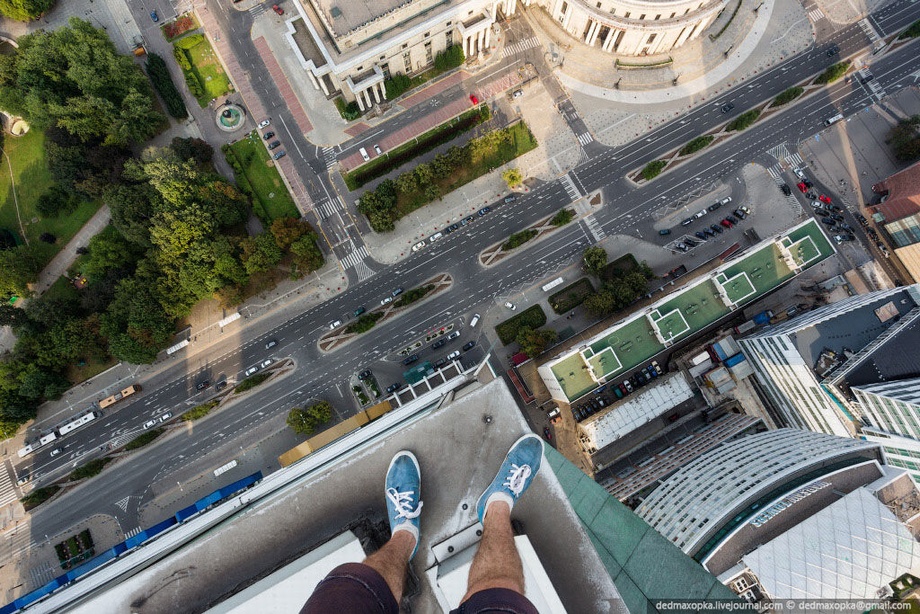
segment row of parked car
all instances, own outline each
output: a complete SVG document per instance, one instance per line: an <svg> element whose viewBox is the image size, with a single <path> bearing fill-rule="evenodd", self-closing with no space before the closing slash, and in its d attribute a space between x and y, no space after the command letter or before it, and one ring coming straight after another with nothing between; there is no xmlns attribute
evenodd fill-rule
<svg viewBox="0 0 920 614"><path fill-rule="evenodd" d="M612 393L616 399L621 399L663 374L663 370L657 361L652 362L618 384L603 385L594 391L594 396L577 405L572 407L573 417L579 422L592 415L610 403L612 399L604 394L608 391Z"/></svg>
<svg viewBox="0 0 920 614"><path fill-rule="evenodd" d="M269 151L273 151L282 145L281 144L280 140L272 140L275 136L274 132L269 130L263 134L263 139L268 142L267 147ZM272 154L272 159L277 161L286 155L286 153L283 149ZM267 128L271 123L271 119L266 119L258 124L259 129Z"/></svg>
<svg viewBox="0 0 920 614"><path fill-rule="evenodd" d="M694 235L700 241L704 242L727 230L732 228L750 214L750 209L746 206L742 206L734 210L732 214L727 216L718 224L713 224L700 230L695 232ZM700 244L699 242L689 237L684 237L679 242L674 245L675 249L681 252L686 252Z"/></svg>

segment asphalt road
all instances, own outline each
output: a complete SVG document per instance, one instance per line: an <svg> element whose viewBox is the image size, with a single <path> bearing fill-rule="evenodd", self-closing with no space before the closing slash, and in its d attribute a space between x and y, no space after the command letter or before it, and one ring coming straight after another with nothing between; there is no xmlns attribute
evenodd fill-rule
<svg viewBox="0 0 920 614"><path fill-rule="evenodd" d="M97 477L92 484L92 496L67 495L32 516L32 535L54 534L95 513L115 514L124 527L134 526L137 508L150 498L149 485L212 452L231 447L267 419L311 398L348 397L346 377L370 365L383 386L404 370L394 352L428 332L451 322L461 325L462 342L479 338L480 329L471 330L465 325L474 311L481 312L573 261L594 240L585 222L574 223L526 250L525 257L511 257L486 270L477 263L479 251L572 201L561 180L535 185L530 193L512 205L496 205L493 212L362 283L352 283L348 290L327 302L299 314L271 332L250 340L230 339L211 348L203 365L182 364L147 383L138 401L130 402L63 440L66 453L52 459L44 449L28 460L42 479L69 471L75 461L100 455L99 446L135 437L148 417L196 404L209 395L196 392L194 384L201 379L239 378L242 370L267 358L292 357L298 368L280 384L271 386L158 445L154 454L139 454L120 465L119 471ZM872 103L871 92L859 83L839 84L792 107L789 111L698 157L644 187L636 188L621 177L727 118L717 108L730 98L738 114L833 62L820 48L796 57L744 84L727 97L700 107L624 147L598 152L569 175L582 193L604 189L606 206L595 215L607 235L651 226L651 213L708 181L733 176L747 162L779 143L792 143L820 129L825 118L837 112L852 113ZM395 287L411 288L441 272L449 272L455 281L452 289L433 298L425 306L380 325L341 349L322 356L315 342L333 320L346 320L357 306L374 306ZM915 45L884 56L873 68L876 81L889 92L908 81L915 70ZM917 19L920 9L906 1L890 5L874 17L884 33ZM861 30L854 26L834 36L845 56L868 42ZM248 37L232 30L240 45L248 44ZM265 340L278 339L279 346L266 351ZM305 174L316 172L307 159L302 167ZM114 503L130 497L126 511ZM271 111L274 117L287 112L279 107ZM311 178L319 184L326 181L324 174ZM344 414L354 411L343 405L337 409Z"/></svg>

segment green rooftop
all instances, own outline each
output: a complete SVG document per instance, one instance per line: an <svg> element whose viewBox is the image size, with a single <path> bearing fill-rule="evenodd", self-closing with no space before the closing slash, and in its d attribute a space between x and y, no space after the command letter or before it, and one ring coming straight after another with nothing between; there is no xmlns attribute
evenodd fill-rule
<svg viewBox="0 0 920 614"><path fill-rule="evenodd" d="M662 536L551 447L546 445L545 458L559 481L566 496L592 542L608 573L631 614L652 614L658 611L654 605L656 601L702 600L718 600L735 601L739 598L699 564ZM705 611L722 612L729 608L716 608Z"/></svg>
<svg viewBox="0 0 920 614"><path fill-rule="evenodd" d="M832 255L835 250L815 220L811 219L796 226L783 236L763 242L737 260L721 266L708 276L683 287L638 314L634 314L596 337L587 347L582 347L543 365L539 370L548 387L559 401L558 388L569 402L581 396L608 379L629 371L647 361L674 343L707 327L725 316L773 290L802 271Z"/></svg>

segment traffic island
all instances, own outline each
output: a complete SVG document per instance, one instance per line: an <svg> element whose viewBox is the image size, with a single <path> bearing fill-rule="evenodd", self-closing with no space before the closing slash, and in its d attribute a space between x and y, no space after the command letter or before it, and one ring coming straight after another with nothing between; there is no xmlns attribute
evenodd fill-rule
<svg viewBox="0 0 920 614"><path fill-rule="evenodd" d="M324 352L330 352L348 343L377 324L399 316L409 310L428 301L434 296L449 289L452 285L452 278L449 274L443 273L431 278L412 290L407 291L399 298L369 311L348 325L335 328L321 337L318 343L319 349ZM366 322L373 322L369 327Z"/></svg>
<svg viewBox="0 0 920 614"><path fill-rule="evenodd" d="M574 220L577 216L576 209L572 207L567 207L551 215L544 218L522 230L512 234L503 241L496 243L482 251L479 255L479 261L482 266L492 266L512 254L514 250L526 244L532 244L551 234Z"/></svg>

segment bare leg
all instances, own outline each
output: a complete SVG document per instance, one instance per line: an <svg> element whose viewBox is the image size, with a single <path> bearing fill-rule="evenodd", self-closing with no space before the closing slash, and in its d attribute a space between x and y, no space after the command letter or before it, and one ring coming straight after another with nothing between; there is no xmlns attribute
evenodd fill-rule
<svg viewBox="0 0 920 614"><path fill-rule="evenodd" d="M396 531L391 537L386 544L377 551L366 558L363 563L376 571L383 577L394 596L398 604L401 600L408 563L415 546L415 538L409 531Z"/></svg>
<svg viewBox="0 0 920 614"><path fill-rule="evenodd" d="M494 501L488 507L483 522L483 534L476 554L471 565L468 581L468 590L461 603L477 592L491 588L503 588L512 590L520 594L524 595L524 578L521 560L515 546L510 517L510 507L503 501Z"/></svg>

